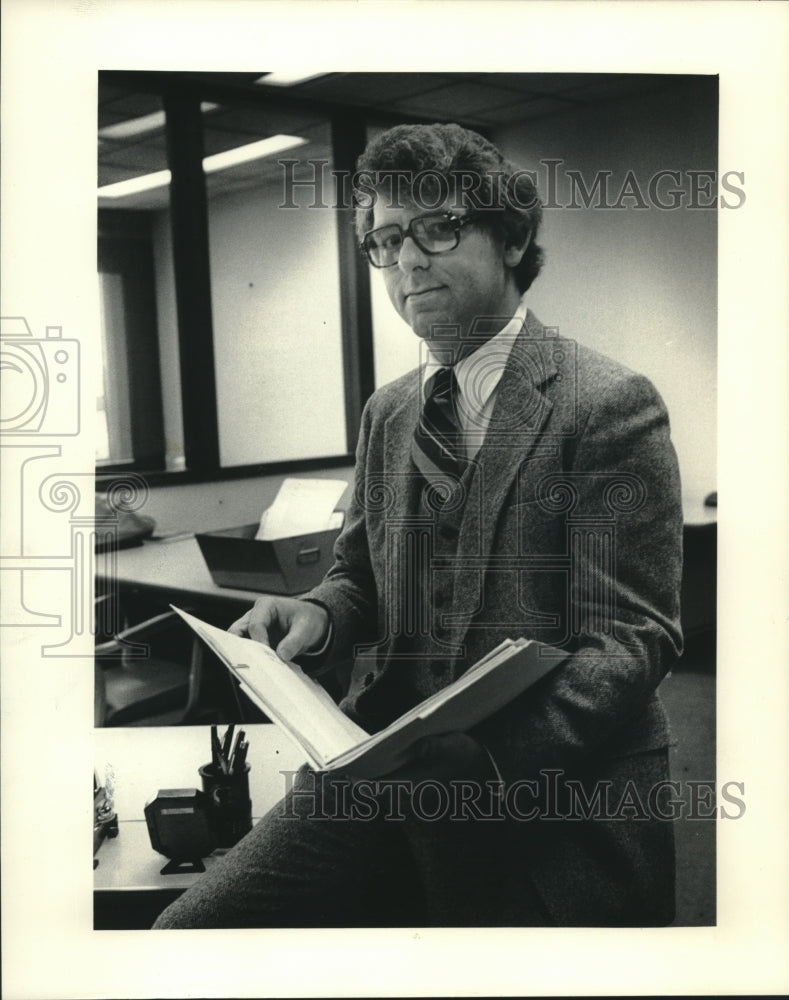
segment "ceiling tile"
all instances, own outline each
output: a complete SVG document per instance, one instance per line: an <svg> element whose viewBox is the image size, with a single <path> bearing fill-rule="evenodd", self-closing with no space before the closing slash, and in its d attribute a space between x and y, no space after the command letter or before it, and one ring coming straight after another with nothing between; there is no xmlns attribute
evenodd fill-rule
<svg viewBox="0 0 789 1000"><path fill-rule="evenodd" d="M126 167L138 174L144 172L164 169L168 166L164 144L158 145L151 143L128 144L113 150L104 148L104 144L100 148L99 161L101 165L109 165Z"/></svg>
<svg viewBox="0 0 789 1000"><path fill-rule="evenodd" d="M493 109L487 109L483 114L486 123L493 125L513 124L551 114L568 110L579 103L577 100L564 100L548 96L531 99L527 99Z"/></svg>
<svg viewBox="0 0 789 1000"><path fill-rule="evenodd" d="M562 91L563 95L576 97L580 102L584 103L625 96L663 87L672 79L664 75L648 74L634 74L595 79L586 82L580 86L573 85Z"/></svg>
<svg viewBox="0 0 789 1000"><path fill-rule="evenodd" d="M374 105L387 104L409 96L433 90L452 82L453 74L402 72L398 73L340 73L306 82L296 87L288 88L286 92L333 101L345 102L353 104Z"/></svg>
<svg viewBox="0 0 789 1000"><path fill-rule="evenodd" d="M417 95L393 104L395 110L409 111L416 114L431 114L461 118L471 114L512 102L512 93L477 81L462 81L421 95Z"/></svg>
<svg viewBox="0 0 789 1000"><path fill-rule="evenodd" d="M100 128L119 122L141 117L162 110L163 105L159 95L138 93L132 94L125 92L124 94L104 103L100 103L98 119Z"/></svg>
<svg viewBox="0 0 789 1000"><path fill-rule="evenodd" d="M140 210L164 210L169 209L170 200L169 195L169 186L153 190L146 191L124 197L120 203L113 199L98 197L98 208L118 208Z"/></svg>
<svg viewBox="0 0 789 1000"><path fill-rule="evenodd" d="M474 78L475 80L497 88L521 94L528 93L538 95L548 92L565 85L563 81L578 74L503 73L497 71L492 73L476 74Z"/></svg>

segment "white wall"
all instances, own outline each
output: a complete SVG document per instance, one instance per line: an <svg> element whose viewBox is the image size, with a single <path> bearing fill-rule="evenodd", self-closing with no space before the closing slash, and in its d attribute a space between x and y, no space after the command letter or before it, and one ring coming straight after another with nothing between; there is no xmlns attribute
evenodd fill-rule
<svg viewBox="0 0 789 1000"><path fill-rule="evenodd" d="M419 340L408 325L396 312L388 297L381 272L371 268L371 293L373 328L374 371L376 387L386 384L405 372L419 365L424 359Z"/></svg>
<svg viewBox="0 0 789 1000"><path fill-rule="evenodd" d="M273 184L213 198L208 202L211 284L221 465L226 467L347 453L345 422L336 214L330 209L277 209L282 189ZM183 438L177 324L169 212L155 214L154 243L167 468L182 468Z"/></svg>
<svg viewBox="0 0 789 1000"><path fill-rule="evenodd" d="M561 333L597 349L651 378L667 403L686 496L700 496L716 487L717 211L682 207L671 211L654 208L618 210L557 208L545 210L542 242L547 262L530 295L531 307L544 324L559 327ZM546 170L537 166L544 159L563 159L558 176L568 169L581 171L589 187L597 170L612 170L612 202L631 169L645 191L652 175L663 168L682 172L686 192L690 187L684 171L717 168L715 84L706 79L695 86L551 117L527 125L503 129L495 138L507 155L544 178ZM556 202L565 205L570 201L569 185L559 186Z"/></svg>
<svg viewBox="0 0 789 1000"><path fill-rule="evenodd" d="M209 238L221 465L226 466L343 454L347 452L345 421L336 215L331 209L280 209L281 189L275 184L210 199L209 204Z"/></svg>

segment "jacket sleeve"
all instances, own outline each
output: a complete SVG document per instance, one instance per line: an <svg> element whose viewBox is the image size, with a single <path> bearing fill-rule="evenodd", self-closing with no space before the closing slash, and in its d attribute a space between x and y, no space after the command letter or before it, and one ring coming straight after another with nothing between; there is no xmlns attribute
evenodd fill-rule
<svg viewBox="0 0 789 1000"><path fill-rule="evenodd" d="M647 726L649 710L660 712L654 703L654 691L682 649L679 606L682 553L682 508L677 460L669 436L668 415L659 394L646 378L629 374L609 386L593 404L566 466L565 482L576 498L573 515L582 527L583 517L599 518L601 482L626 484L607 498L616 510L613 557L601 561L581 545L574 571L568 613L584 625L566 646L571 657L534 687L476 728L473 733L493 756L506 781L548 768L574 769L596 755L616 755L616 749L638 745L639 729ZM614 595L610 604L604 594Z"/></svg>
<svg viewBox="0 0 789 1000"><path fill-rule="evenodd" d="M363 411L357 448L353 491L346 513L343 528L335 544L333 564L323 581L306 595L305 599L321 604L329 613L332 631L331 642L325 653L325 660L333 664L351 659L353 647L375 633L377 606L376 584L369 554L364 498L365 490L366 457L370 431L372 402L368 401Z"/></svg>

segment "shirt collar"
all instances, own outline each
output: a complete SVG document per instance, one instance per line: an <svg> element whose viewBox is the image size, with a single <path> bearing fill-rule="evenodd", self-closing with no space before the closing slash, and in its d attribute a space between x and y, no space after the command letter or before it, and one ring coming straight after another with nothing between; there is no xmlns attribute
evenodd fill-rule
<svg viewBox="0 0 789 1000"><path fill-rule="evenodd" d="M495 390L505 370L513 345L524 324L527 310L526 293L524 293L512 318L501 330L469 355L459 361L454 367L460 395L466 401L474 400L476 408L481 410L486 404ZM422 371L422 386L423 394L426 381L437 369L447 366L430 355ZM484 371L484 378L478 378L479 371Z"/></svg>

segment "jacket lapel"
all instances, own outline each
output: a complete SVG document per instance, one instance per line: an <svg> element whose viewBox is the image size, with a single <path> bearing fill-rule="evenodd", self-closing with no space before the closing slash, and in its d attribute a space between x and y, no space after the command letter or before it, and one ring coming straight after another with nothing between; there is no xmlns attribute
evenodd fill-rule
<svg viewBox="0 0 789 1000"><path fill-rule="evenodd" d="M411 462L411 443L419 415L420 400L420 370L413 371L413 379L397 406L386 420L384 436L384 458L383 467L386 471L386 488L392 491L392 502L387 507L387 518L400 520L412 514L415 510L419 492L418 475Z"/></svg>
<svg viewBox="0 0 789 1000"><path fill-rule="evenodd" d="M538 450L552 449L556 446L539 441L553 406L541 390L558 372L552 356L555 341L546 340L542 326L529 311L523 330L516 340L499 384L491 420L483 445L474 462L475 467L468 483L468 495L458 541L459 564L455 572L456 607L472 609L477 603L483 570L473 571L462 563L462 556L473 556L479 567L485 566L491 553L498 523L508 496L523 464ZM467 615L463 615L453 639L461 643L467 628Z"/></svg>

